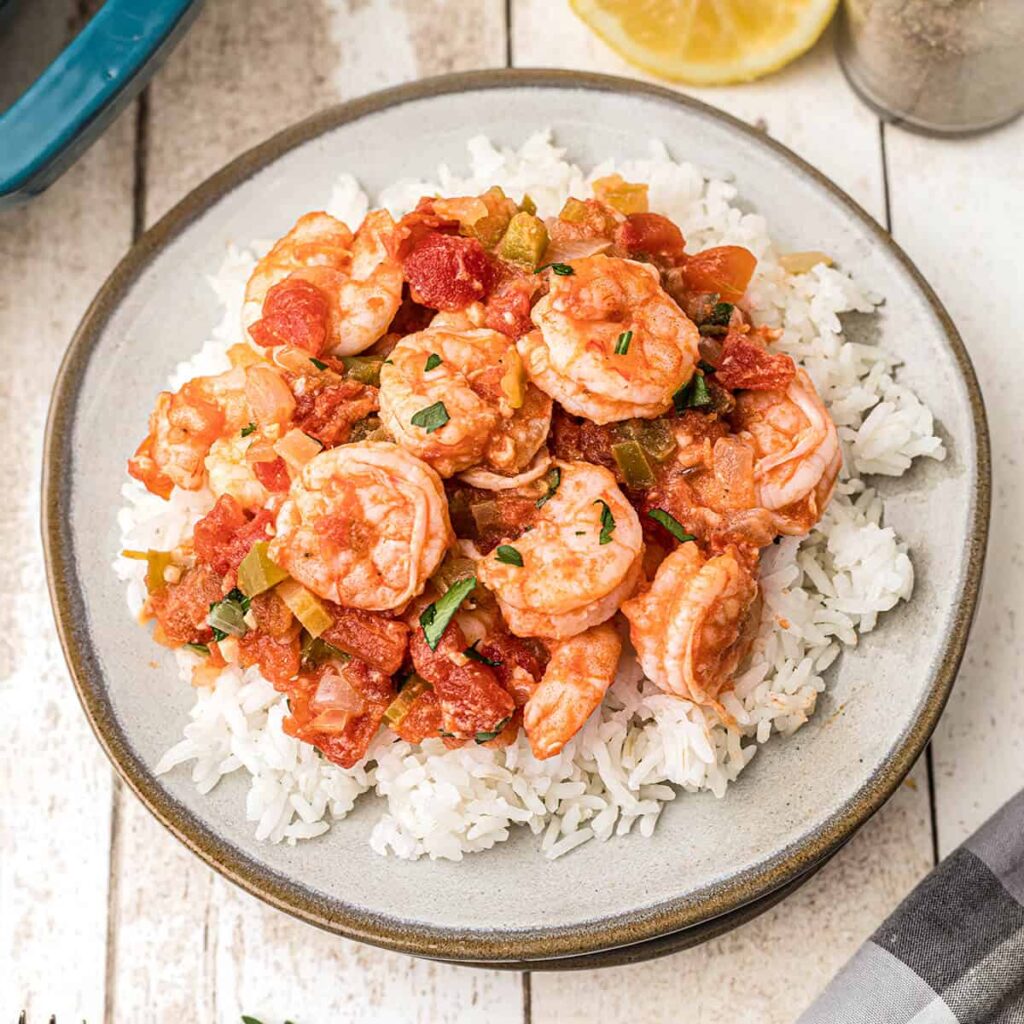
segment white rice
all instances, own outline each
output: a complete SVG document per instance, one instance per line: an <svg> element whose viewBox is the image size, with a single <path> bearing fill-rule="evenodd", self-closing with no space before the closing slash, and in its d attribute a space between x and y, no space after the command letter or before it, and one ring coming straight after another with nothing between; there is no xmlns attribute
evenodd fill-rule
<svg viewBox="0 0 1024 1024"><path fill-rule="evenodd" d="M945 458L928 409L894 378L896 360L874 347L844 342L839 314L853 310L868 313L881 301L837 269L821 265L800 276L783 271L763 218L734 207L735 188L671 159L663 144L652 143L647 158L602 165L585 174L553 144L549 133L538 133L517 151L497 149L483 136L469 142L470 169L464 177L442 165L436 182L404 182L387 188L377 200L398 215L410 209L423 194L473 195L496 183L517 200L528 191L542 216L556 213L568 195L589 195L588 181L614 170L650 186L650 206L680 224L691 250L722 244L743 244L759 258L748 296L754 321L784 329L780 346L806 367L830 408L844 445L845 469L825 517L808 537L784 539L763 553L761 573L765 612L749 664L723 702L740 727L729 731L712 711L664 694L643 678L634 658L626 658L602 707L559 756L538 762L523 735L504 751L473 746L448 751L439 739L414 747L382 731L363 763L345 771L282 732L286 700L254 669L226 668L212 690L199 690L182 738L156 765L159 774L191 765L193 783L205 794L226 774L241 771L250 777L245 811L258 839L291 843L321 835L371 788L387 804L370 837L374 850L413 860L424 855L455 860L508 839L514 825L527 825L547 857L555 858L588 841L636 831L649 837L665 804L679 793L709 790L719 798L773 733L789 735L807 721L825 684L823 674L844 646L875 627L878 615L912 596L914 567L893 529L882 525L883 501L860 477L871 474L901 475L916 457ZM213 504L212 494L174 491L168 503L152 496L133 480L125 485L119 519L123 547L168 549L189 535L193 523ZM231 247L220 273L209 281L224 304L224 317L200 352L178 367L169 384L175 388L194 375L227 369L226 349L238 340L242 289L262 244L247 252ZM341 176L326 208L352 225L359 222L369 203L353 177ZM127 584L130 610L137 615L145 595L141 563L118 557L114 568ZM178 651L182 679L188 682L196 657Z"/></svg>

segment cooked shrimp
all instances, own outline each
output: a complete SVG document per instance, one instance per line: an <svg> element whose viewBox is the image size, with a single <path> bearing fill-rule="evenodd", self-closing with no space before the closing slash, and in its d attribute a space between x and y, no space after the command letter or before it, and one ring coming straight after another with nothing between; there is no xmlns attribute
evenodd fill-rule
<svg viewBox="0 0 1024 1024"><path fill-rule="evenodd" d="M639 517L617 486L614 476L607 469L584 462L555 463L561 475L554 495L541 507L533 528L516 539L512 555L503 544L478 562L478 574L482 582L495 593L510 631L518 636L571 637L610 618L633 590L641 573L643 546Z"/></svg>
<svg viewBox="0 0 1024 1024"><path fill-rule="evenodd" d="M653 581L642 593L623 604L622 611L629 622L632 642L647 677L666 692L720 709L717 697L731 685L735 671L749 649L755 631L758 587L750 557L733 546L706 560L695 543L684 543L668 556L658 569Z"/></svg>
<svg viewBox="0 0 1024 1024"><path fill-rule="evenodd" d="M525 704L523 722L534 755L540 760L557 755L579 730L602 701L615 676L622 645L618 632L610 623L604 623L568 639L548 643L551 657L540 683Z"/></svg>
<svg viewBox="0 0 1024 1024"><path fill-rule="evenodd" d="M363 351L385 334L401 303L403 277L400 263L389 254L387 243L395 224L386 210L371 210L354 236L345 224L321 212L304 215L257 265L247 284L242 316L243 329L262 345L295 344L319 354L349 355ZM309 290L310 284L316 292L304 296L299 309L288 301L289 291Z"/></svg>
<svg viewBox="0 0 1024 1024"><path fill-rule="evenodd" d="M525 381L516 347L505 335L486 329L453 330L447 327L432 327L402 339L391 352L390 363L382 366L380 378L380 415L384 425L400 445L424 460L445 478L474 465L506 475L514 475L527 466L544 442L550 425L552 402L545 394ZM418 414L433 408L440 421L417 425Z"/></svg>
<svg viewBox="0 0 1024 1024"><path fill-rule="evenodd" d="M319 596L350 607L374 610L400 609L421 592L453 540L442 481L430 467L395 444L384 442L360 442L323 451L303 467L277 517L277 534L270 546L269 557Z"/></svg>
<svg viewBox="0 0 1024 1024"><path fill-rule="evenodd" d="M572 275L551 275L550 290L533 308L532 319L537 328L517 342L530 380L572 413L601 424L635 417L654 418L671 408L673 394L691 378L698 356L699 331L662 289L654 266L617 258L596 256L572 261Z"/></svg>
<svg viewBox="0 0 1024 1024"><path fill-rule="evenodd" d="M245 394L245 370L237 367L221 375L192 378L177 393L161 392L149 422L150 432L129 463L129 473L141 481L152 491L167 497L173 485L188 490L198 490L205 481L205 459L215 441L240 429L248 423L249 412Z"/></svg>
<svg viewBox="0 0 1024 1024"><path fill-rule="evenodd" d="M798 368L795 376L785 391L743 391L738 393L732 418L738 437L751 445L755 453L754 472L757 505L779 513L781 532L798 534L806 532L817 522L832 493L842 461L842 455L834 423L805 371Z"/></svg>
<svg viewBox="0 0 1024 1024"><path fill-rule="evenodd" d="M228 436L219 438L212 444L204 462L208 477L208 485L215 496L229 494L245 509L255 509L263 507L269 501L269 493L256 476L254 469L245 459L252 438L242 436L239 430Z"/></svg>

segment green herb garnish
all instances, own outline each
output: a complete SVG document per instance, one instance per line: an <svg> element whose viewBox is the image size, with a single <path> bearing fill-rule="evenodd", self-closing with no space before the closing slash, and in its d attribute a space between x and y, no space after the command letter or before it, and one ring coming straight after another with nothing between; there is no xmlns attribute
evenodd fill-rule
<svg viewBox="0 0 1024 1024"><path fill-rule="evenodd" d="M247 633L248 627L244 618L250 607L250 599L235 587L221 600L210 605L207 623L213 631L214 639L219 642L229 635L241 638Z"/></svg>
<svg viewBox="0 0 1024 1024"><path fill-rule="evenodd" d="M431 650L435 650L448 624L464 600L475 588L477 584L476 575L457 580L437 601L427 606L421 614L419 620L423 629L424 637Z"/></svg>
<svg viewBox="0 0 1024 1024"><path fill-rule="evenodd" d="M328 369L328 364L325 362L316 358L310 357L310 361L318 370L322 371Z"/></svg>
<svg viewBox="0 0 1024 1024"><path fill-rule="evenodd" d="M442 738L456 738L455 733L447 731L442 728L439 728L438 733Z"/></svg>
<svg viewBox="0 0 1024 1024"><path fill-rule="evenodd" d="M612 534L616 527L616 523L609 506L604 500L598 499L594 503L602 506L601 519L601 528L599 536L599 545L605 545L610 543Z"/></svg>
<svg viewBox="0 0 1024 1024"><path fill-rule="evenodd" d="M696 372L690 381L678 390L673 396L673 402L676 412L680 414L690 408L702 408L712 404L712 397L702 373Z"/></svg>
<svg viewBox="0 0 1024 1024"><path fill-rule="evenodd" d="M684 543L690 541L694 541L696 537L686 532L680 523L671 514L660 508L656 508L648 511L648 516L653 520L657 522L675 537L679 541Z"/></svg>
<svg viewBox="0 0 1024 1024"><path fill-rule="evenodd" d="M444 426L450 419L449 415L443 402L439 401L415 413L410 420L412 424L422 428L429 434Z"/></svg>
<svg viewBox="0 0 1024 1024"><path fill-rule="evenodd" d="M561 469L558 467L554 467L547 473L547 483L548 489L546 494L536 501L536 507L540 508L550 500L555 494L560 486L561 478Z"/></svg>
<svg viewBox="0 0 1024 1024"><path fill-rule="evenodd" d="M243 1014L241 1017L242 1024L263 1024L258 1019L248 1015Z"/></svg>
<svg viewBox="0 0 1024 1024"><path fill-rule="evenodd" d="M436 353L431 353L428 357L425 363L424 370L426 372L430 372L442 363L441 357Z"/></svg>
<svg viewBox="0 0 1024 1024"><path fill-rule="evenodd" d="M493 731L483 732L478 732L475 737L476 744L483 744L496 738L503 730L508 723L510 719L507 717L496 724Z"/></svg>
<svg viewBox="0 0 1024 1024"><path fill-rule="evenodd" d="M240 436L244 438L249 436L256 431L257 427L254 422L250 422L247 426L243 427L240 432Z"/></svg>
<svg viewBox="0 0 1024 1024"><path fill-rule="evenodd" d="M617 355L627 355L633 335L633 330L627 330L619 335L615 345L614 352Z"/></svg>
<svg viewBox="0 0 1024 1024"><path fill-rule="evenodd" d="M499 545L496 550L496 558L500 563L521 567L524 565L523 559L521 554L515 547L508 545Z"/></svg>
<svg viewBox="0 0 1024 1024"><path fill-rule="evenodd" d="M550 268L555 275L560 276L572 276L575 272L570 265L558 262L554 262L542 265L537 268L534 273L539 273L546 269Z"/></svg>
<svg viewBox="0 0 1024 1024"><path fill-rule="evenodd" d="M188 643L184 645L186 649L191 651L193 653L202 656L209 656L210 650L207 645L198 643Z"/></svg>
<svg viewBox="0 0 1024 1024"><path fill-rule="evenodd" d="M474 661L493 667L499 666L503 663L499 660L490 659L477 651L477 646L480 642L479 638L463 651L464 656Z"/></svg>
<svg viewBox="0 0 1024 1024"><path fill-rule="evenodd" d="M716 367L702 359L698 361L698 368L706 374L712 374L716 372Z"/></svg>

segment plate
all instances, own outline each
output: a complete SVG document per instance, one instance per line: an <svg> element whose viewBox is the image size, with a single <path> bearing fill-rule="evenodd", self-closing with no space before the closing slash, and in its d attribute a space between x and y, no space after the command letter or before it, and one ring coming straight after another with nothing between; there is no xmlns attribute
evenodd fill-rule
<svg viewBox="0 0 1024 1024"><path fill-rule="evenodd" d="M457 961L520 962L580 956L646 942L728 915L790 885L831 854L884 803L921 753L949 694L965 644L981 577L989 508L989 453L982 398L965 349L946 313L913 265L869 216L821 175L770 139L716 110L664 89L623 79L556 71L496 71L447 76L379 93L316 115L245 154L200 186L144 236L101 288L71 343L54 391L45 448L43 526L51 594L64 650L86 713L117 770L159 820L207 863L266 902L338 934L412 954ZM298 214L325 200L339 171L352 171L372 195L398 177L430 176L439 162L462 164L467 140L480 132L511 145L546 125L582 164L643 153L651 137L664 139L677 157L695 153L710 172L733 175L744 203L764 214L783 250L825 249L866 287L887 296L878 316L850 318L848 334L856 340L882 343L904 361L902 376L929 403L950 454L942 464L922 459L903 479L882 482L888 519L910 546L917 575L916 595L837 661L815 718L792 738L773 742L720 801L708 794L677 800L665 810L653 837L589 843L554 863L545 861L528 831L463 863L398 861L373 854L366 841L381 806L369 798L325 838L295 846L257 844L244 817L243 779L227 778L207 798L197 795L185 770L155 778L157 758L178 738L193 698L166 655L143 638L127 618L123 590L109 566L118 548L117 512L126 456L144 431L152 400L176 363L197 350L220 311L203 277L219 268L227 243L281 235Z"/></svg>

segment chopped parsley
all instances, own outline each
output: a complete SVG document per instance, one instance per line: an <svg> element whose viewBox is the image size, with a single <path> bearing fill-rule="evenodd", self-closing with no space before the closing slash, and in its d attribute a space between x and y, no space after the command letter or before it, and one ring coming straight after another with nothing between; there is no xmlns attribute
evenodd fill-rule
<svg viewBox="0 0 1024 1024"><path fill-rule="evenodd" d="M716 372L716 367L702 359L698 361L698 367L706 374L712 374Z"/></svg>
<svg viewBox="0 0 1024 1024"><path fill-rule="evenodd" d="M711 313L706 323L711 325L727 327L731 319L734 307L731 303L719 301L715 303Z"/></svg>
<svg viewBox="0 0 1024 1024"><path fill-rule="evenodd" d="M616 527L616 523L609 506L604 500L598 499L594 503L602 506L601 519L601 528L599 536L599 545L605 545L610 543L612 534Z"/></svg>
<svg viewBox="0 0 1024 1024"><path fill-rule="evenodd" d="M573 268L568 264L557 262L554 262L542 265L537 268L534 273L539 273L546 269L550 268L555 275L560 276L572 276L574 272Z"/></svg>
<svg viewBox="0 0 1024 1024"><path fill-rule="evenodd" d="M240 432L240 436L244 438L249 436L256 431L257 427L254 422L250 422L247 426L243 427Z"/></svg>
<svg viewBox="0 0 1024 1024"><path fill-rule="evenodd" d="M673 395L673 402L676 412L680 414L689 408L702 408L712 404L712 397L702 373L698 372Z"/></svg>
<svg viewBox="0 0 1024 1024"><path fill-rule="evenodd" d="M251 1016L243 1014L241 1017L242 1024L263 1024L260 1020Z"/></svg>
<svg viewBox="0 0 1024 1024"><path fill-rule="evenodd" d="M328 364L325 362L316 358L311 357L310 361L317 369L322 371L328 369Z"/></svg>
<svg viewBox="0 0 1024 1024"><path fill-rule="evenodd" d="M220 642L228 636L242 637L246 634L248 627L244 618L250 607L250 598L246 597L238 588L234 588L221 600L210 604L206 623L211 627L215 641Z"/></svg>
<svg viewBox="0 0 1024 1024"><path fill-rule="evenodd" d="M442 363L441 357L436 353L431 353L428 357L425 363L424 370L426 372L430 372Z"/></svg>
<svg viewBox="0 0 1024 1024"><path fill-rule="evenodd" d="M688 533L684 530L682 526L671 514L660 508L656 508L648 511L648 516L662 526L678 540L683 543L695 540L695 536Z"/></svg>
<svg viewBox="0 0 1024 1024"><path fill-rule="evenodd" d="M633 337L633 330L627 330L619 335L614 348L614 354L619 355L626 355L629 349L630 343Z"/></svg>
<svg viewBox="0 0 1024 1024"><path fill-rule="evenodd" d="M411 424L422 428L429 434L444 426L451 419L443 402L439 401L414 414L411 419Z"/></svg>
<svg viewBox="0 0 1024 1024"><path fill-rule="evenodd" d="M524 563L521 553L515 547L508 545L499 545L496 550L496 557L499 562L514 566L523 567Z"/></svg>
<svg viewBox="0 0 1024 1024"><path fill-rule="evenodd" d="M495 725L493 731L480 732L476 732L475 741L478 744L483 744L496 738L503 730L508 723L510 719L507 717Z"/></svg>
<svg viewBox="0 0 1024 1024"><path fill-rule="evenodd" d="M547 483L548 489L545 495L536 501L536 507L541 508L554 496L560 486L561 478L561 469L558 467L554 467L547 473Z"/></svg>
<svg viewBox="0 0 1024 1024"><path fill-rule="evenodd" d="M443 633L464 599L476 588L477 580L474 575L457 581L436 601L427 606L421 614L419 620L427 643L431 650L436 650Z"/></svg>
<svg viewBox="0 0 1024 1024"><path fill-rule="evenodd" d="M471 660L493 667L501 666L502 661L489 658L477 651L477 646L480 642L479 639L475 641L463 651L464 656Z"/></svg>

